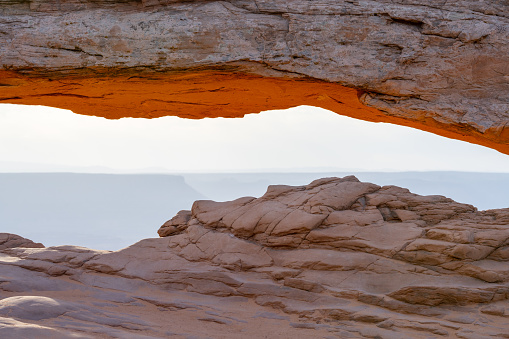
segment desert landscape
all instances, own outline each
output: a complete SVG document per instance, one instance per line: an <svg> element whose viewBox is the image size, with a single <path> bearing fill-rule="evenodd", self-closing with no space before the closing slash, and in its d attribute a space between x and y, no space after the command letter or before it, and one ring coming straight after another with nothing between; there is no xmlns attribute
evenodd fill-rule
<svg viewBox="0 0 509 339"><path fill-rule="evenodd" d="M0 232L0 338L329 338L509 338L509 206L487 210L428 191L421 195L395 184L405 181L406 173L385 174L383 186L350 175L328 176L296 185L271 184L259 194L247 196L238 189L224 192L225 199L205 199L222 185L196 173L178 176L130 178L62 174L51 184L47 178L55 174L2 174L4 194L0 194L0 225L24 219L49 239L58 239L58 228L42 226L52 220L51 206L58 206L57 214L76 240L111 246L106 228L127 240L142 234L131 231L122 212L143 206L154 215L135 220L145 229L152 226L152 237L137 239L119 250L97 249L67 244L47 247L36 235ZM76 114L111 119L177 117L189 119L242 118L249 114L304 105L323 108L355 119L401 125L490 148L509 156L509 4L503 0L436 2L417 0L222 0L0 0L0 115L5 104L40 105L71 110ZM492 172L486 180L501 195L475 196L484 204L503 203L508 188L505 176ZM425 174L413 180L426 189L440 188L467 174L447 172L428 182ZM78 208L83 213L108 215L102 222L79 226L71 210ZM152 219L167 201L179 207L159 229ZM364 137L359 133L342 145L327 145L331 159ZM161 193L153 204L145 198L158 188L179 187L181 194ZM30 195L38 191L50 192L57 182L65 182L66 195ZM312 149L300 148L301 167L310 166ZM79 187L92 196L99 209L87 209L87 197L71 187ZM385 156L383 147L374 142L371 155ZM198 159L210 154L205 148L186 157ZM211 137L193 135L198 144L207 145ZM100 153L114 138L92 150ZM80 238L79 230L89 229L88 239ZM27 141L31 135L21 129L18 133ZM265 156L248 152L256 162ZM230 174L223 183L241 178ZM66 130L66 126L55 122L55 129ZM203 195L193 184L209 190ZM460 195L464 181L455 190ZM1 148L14 147L5 141ZM89 163L91 169L103 164Z"/></svg>
<svg viewBox="0 0 509 339"><path fill-rule="evenodd" d="M419 196L397 186L381 186L361 182L352 176L341 178L322 178L304 186L270 186L261 198L245 197L227 202L195 201L191 210L182 210L158 230L160 238L145 239L117 252L95 250L73 246L47 247L12 234L2 234L0 271L2 275L0 310L3 336L15 338L86 338L90 337L147 338L173 337L180 338L274 338L410 338L448 337L465 338L503 338L509 336L509 272L506 265L509 255L509 209L479 211L471 205L461 204L442 196Z"/></svg>

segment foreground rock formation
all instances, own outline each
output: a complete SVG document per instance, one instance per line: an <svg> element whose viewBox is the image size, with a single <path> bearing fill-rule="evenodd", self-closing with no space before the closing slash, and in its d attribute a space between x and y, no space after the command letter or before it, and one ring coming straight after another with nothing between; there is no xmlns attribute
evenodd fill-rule
<svg viewBox="0 0 509 339"><path fill-rule="evenodd" d="M22 242L13 242L1 249L0 264L0 337L5 338L86 338L90 337L145 338L276 338L509 338L509 209L482 211L441 196L418 196L403 188L362 183L354 177L320 179L306 186L270 186L264 196L257 198L247 197L228 202L196 201L190 211L181 211L159 229L160 238L143 240L118 252L98 251L71 246L40 248L24 248ZM14 238L4 234L1 239Z"/></svg>
<svg viewBox="0 0 509 339"><path fill-rule="evenodd" d="M393 122L488 146L509 154L509 48L508 44L509 4L503 0L439 2L412 0L391 1L385 0L326 1L278 0L180 1L145 0L141 1L0 0L0 103L39 104L70 109L79 114L92 114L109 118L175 115L195 118L220 116L229 117L270 109L285 108L305 104L330 109L338 113L372 121Z"/></svg>

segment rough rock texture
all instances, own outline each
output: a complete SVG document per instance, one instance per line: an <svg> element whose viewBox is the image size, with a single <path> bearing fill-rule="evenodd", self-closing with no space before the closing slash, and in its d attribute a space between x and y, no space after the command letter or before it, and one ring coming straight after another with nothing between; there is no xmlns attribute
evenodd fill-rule
<svg viewBox="0 0 509 339"><path fill-rule="evenodd" d="M118 252L96 251L72 246L3 249L0 258L0 337L5 338L37 337L56 338L104 337L135 338L266 338L509 338L509 209L478 211L472 206L458 203L441 196L418 196L402 188L361 183L353 177L320 179L306 186L270 186L265 195L257 199L248 197L228 202L196 201L191 211L181 211L158 230L163 238L143 240Z"/></svg>
<svg viewBox="0 0 509 339"><path fill-rule="evenodd" d="M378 121L395 122L486 145L509 154L509 3L504 0L425 1L421 0L337 0L243 0L213 1L146 0L140 1L78 0L0 0L0 102L42 104L71 109L78 113L110 117L131 116L150 117L173 114L187 117L236 116L271 108L282 108L304 104L328 108L342 114ZM356 109L362 103L372 108ZM299 93L291 94L295 86ZM342 86L360 90L353 91Z"/></svg>
<svg viewBox="0 0 509 339"><path fill-rule="evenodd" d="M28 248L44 248L44 245L40 243L36 243L30 240L14 234L6 233L0 233L0 250L2 250L19 247Z"/></svg>

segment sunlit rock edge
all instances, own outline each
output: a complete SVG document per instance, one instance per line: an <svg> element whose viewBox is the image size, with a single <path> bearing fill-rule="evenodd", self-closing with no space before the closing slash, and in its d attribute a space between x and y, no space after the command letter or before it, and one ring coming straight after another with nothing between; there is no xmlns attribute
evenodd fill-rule
<svg viewBox="0 0 509 339"><path fill-rule="evenodd" d="M482 1L466 0L447 2L370 0L348 1L257 0L201 1L32 1L4 0L0 3L0 103L35 104L70 109L79 114L93 114L114 118L135 116L148 118L169 115L193 118L238 116L263 110L287 108L303 104L317 106L362 119L397 123L484 145L509 154L508 56L509 4L501 0Z"/></svg>

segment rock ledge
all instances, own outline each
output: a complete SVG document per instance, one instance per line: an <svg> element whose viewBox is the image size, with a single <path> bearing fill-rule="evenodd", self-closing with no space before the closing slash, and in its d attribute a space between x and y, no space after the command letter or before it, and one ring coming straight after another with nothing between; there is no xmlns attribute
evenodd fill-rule
<svg viewBox="0 0 509 339"><path fill-rule="evenodd" d="M39 336L70 338L91 336L157 338L171 336L178 338L204 337L245 338L272 336L287 338L321 337L326 338L426 338L447 336L453 338L508 338L509 327L509 209L479 211L474 207L440 196L418 196L403 188L363 183L352 176L343 178L323 178L304 186L271 186L261 198L247 197L228 202L196 201L190 211L181 211L158 230L162 238L144 240L117 252L97 251L71 246L0 249L0 272L2 276L0 308L0 335L7 338L35 333Z"/></svg>

